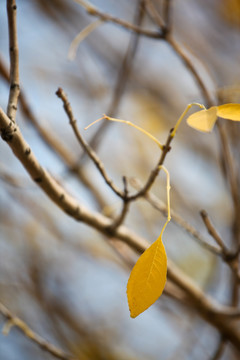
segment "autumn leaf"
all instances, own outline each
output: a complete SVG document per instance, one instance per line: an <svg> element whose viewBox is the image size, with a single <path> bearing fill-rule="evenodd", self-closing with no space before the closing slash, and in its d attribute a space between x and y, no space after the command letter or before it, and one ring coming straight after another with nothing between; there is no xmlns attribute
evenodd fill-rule
<svg viewBox="0 0 240 360"><path fill-rule="evenodd" d="M219 105L221 106L215 106L208 109L203 110L196 112L188 117L187 120L187 124L193 128L200 131L206 132L210 132L213 128L218 117L234 121L240 121L240 104L228 103L230 104Z"/></svg>
<svg viewBox="0 0 240 360"><path fill-rule="evenodd" d="M201 110L190 115L187 120L187 124L193 128L200 131L205 132L211 132L214 126L217 119L217 107L214 106L209 109L205 110Z"/></svg>
<svg viewBox="0 0 240 360"><path fill-rule="evenodd" d="M221 105L217 107L217 116L218 116L225 119L236 121L240 121L240 104L238 104L231 103L227 104Z"/></svg>
<svg viewBox="0 0 240 360"><path fill-rule="evenodd" d="M132 318L136 317L147 309L159 298L163 291L166 282L167 268L167 257L161 236L141 255L133 268L128 281L127 290L128 301L130 312Z"/></svg>

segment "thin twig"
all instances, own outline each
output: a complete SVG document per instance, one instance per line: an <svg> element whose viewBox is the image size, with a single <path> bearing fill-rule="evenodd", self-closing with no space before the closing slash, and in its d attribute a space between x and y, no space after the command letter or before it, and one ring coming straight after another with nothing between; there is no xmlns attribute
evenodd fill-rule
<svg viewBox="0 0 240 360"><path fill-rule="evenodd" d="M9 44L10 66L10 87L8 103L7 110L7 114L10 119L14 122L15 120L19 95L20 91L19 78L19 54L17 36L17 8L15 0L7 0L8 25L9 39Z"/></svg>
<svg viewBox="0 0 240 360"><path fill-rule="evenodd" d="M163 20L156 8L152 1L153 0L146 0L146 7L149 14L152 19L159 27L159 28L163 30L165 25Z"/></svg>
<svg viewBox="0 0 240 360"><path fill-rule="evenodd" d="M164 0L163 7L163 16L165 23L165 33L169 33L171 30L172 25L171 22L171 13L172 1L170 0Z"/></svg>
<svg viewBox="0 0 240 360"><path fill-rule="evenodd" d="M131 33L129 42L128 47L120 67L118 74L116 83L114 89L112 99L108 108L106 112L111 117L117 116L119 106L129 78L132 70L133 62L137 52L141 37L140 34L135 33ZM108 121L104 121L100 126L97 131L89 142L90 145L95 151L99 144L102 135L106 130L110 123ZM133 20L135 25L140 26L143 20L145 12L144 9L145 0L139 0L137 6L135 15ZM83 158L86 154L84 151Z"/></svg>
<svg viewBox="0 0 240 360"><path fill-rule="evenodd" d="M63 360L78 360L74 356L67 354L63 351L54 345L47 341L35 332L22 320L18 317L12 314L12 312L5 306L1 303L0 304L0 314L2 314L7 320L3 328L3 332L6 336L9 333L10 329L14 326L18 328L24 335L38 345L38 346L52 355L56 358Z"/></svg>
<svg viewBox="0 0 240 360"><path fill-rule="evenodd" d="M144 29L141 27L128 22L124 20L118 18L106 13L102 12L97 8L91 4L91 3L84 0L73 0L82 6L86 10L89 15L95 16L102 20L106 22L112 22L117 24L126 29L147 37L159 39L162 38L162 34L158 31L155 31Z"/></svg>
<svg viewBox="0 0 240 360"><path fill-rule="evenodd" d="M216 255L219 256L221 255L221 251L219 249L212 245L207 242L202 236L200 232L185 220L177 213L172 209L171 208L171 213L172 221L176 224L178 225L186 231L203 247L207 250ZM144 199L148 201L152 206L166 216L167 216L167 208L165 204L152 193L148 192L144 195ZM135 189L140 190L142 186L139 180L135 178L131 178L130 183Z"/></svg>
<svg viewBox="0 0 240 360"><path fill-rule="evenodd" d="M79 129L78 129L76 120L74 117L71 106L63 89L59 88L56 93L56 94L63 102L63 106L66 113L69 119L69 122L72 127L72 128L77 139L81 146L92 160L95 165L98 169L100 173L109 187L113 190L115 194L121 198L125 197L124 196L124 193L118 188L108 176L102 162L98 156L92 148L86 142L81 135Z"/></svg>
<svg viewBox="0 0 240 360"><path fill-rule="evenodd" d="M133 64L141 38L140 34L133 33L130 37L129 43L126 52L119 70L117 80L116 82L112 100L107 112L110 117L114 117L118 111L119 104L123 94L132 69ZM138 0L135 17L133 21L136 26L140 26L143 21L145 13L145 0Z"/></svg>
<svg viewBox="0 0 240 360"><path fill-rule="evenodd" d="M196 81L199 88L205 101L205 104L207 108L211 106L212 106L212 100L208 91L202 79L198 73L193 63L187 55L183 50L177 43L169 33L168 35L165 39L175 52L181 59L185 65L187 69L191 72Z"/></svg>

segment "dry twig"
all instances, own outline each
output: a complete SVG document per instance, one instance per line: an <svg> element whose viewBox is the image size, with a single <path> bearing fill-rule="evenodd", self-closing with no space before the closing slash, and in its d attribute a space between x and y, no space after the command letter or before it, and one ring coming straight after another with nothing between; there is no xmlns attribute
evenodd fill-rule
<svg viewBox="0 0 240 360"><path fill-rule="evenodd" d="M106 13L102 12L88 1L82 0L73 0L82 6L87 12L90 15L95 16L102 20L102 21L115 23L126 29L134 32L141 35L151 38L159 39L163 37L162 36L161 32L148 30L141 27L133 24L126 21L113 16Z"/></svg>

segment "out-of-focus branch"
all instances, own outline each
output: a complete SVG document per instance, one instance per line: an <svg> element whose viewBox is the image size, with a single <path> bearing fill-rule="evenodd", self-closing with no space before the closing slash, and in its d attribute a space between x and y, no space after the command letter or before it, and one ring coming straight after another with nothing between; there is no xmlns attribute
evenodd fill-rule
<svg viewBox="0 0 240 360"><path fill-rule="evenodd" d="M118 109L122 99L132 68L133 64L141 38L140 34L132 33L130 36L128 47L118 73L117 79L113 93L113 96L108 109L106 112L110 117L114 117L118 113ZM90 145L95 151L99 144L101 138L101 134L105 131L110 124L108 121L104 121L100 126L97 131L89 142ZM138 0L136 12L134 20L134 25L140 26L143 20L145 12L145 0ZM81 156L84 157L85 153Z"/></svg>
<svg viewBox="0 0 240 360"><path fill-rule="evenodd" d="M146 8L150 16L155 23L162 29L164 29L164 22L162 18L156 8L152 1L153 0L146 0Z"/></svg>
<svg viewBox="0 0 240 360"><path fill-rule="evenodd" d="M19 54L17 36L17 8L15 0L7 0L8 25L9 41L10 68L10 87L8 103L7 110L7 114L10 119L14 122L15 120L19 95L20 91L19 78Z"/></svg>
<svg viewBox="0 0 240 360"><path fill-rule="evenodd" d="M75 118L74 117L71 106L69 102L65 93L62 88L59 88L56 93L56 94L63 102L63 106L66 113L69 119L69 122L79 143L83 149L84 150L86 151L88 155L91 159L108 185L114 192L117 195L122 198L124 197L124 193L118 188L108 176L102 162L98 156L92 148L86 142L81 135L81 134L77 126L77 122Z"/></svg>
<svg viewBox="0 0 240 360"><path fill-rule="evenodd" d="M235 164L231 152L227 137L227 134L223 124L219 121L216 123L219 135L222 146L223 158L224 162L224 166L227 172L226 173L227 179L229 183L234 207L234 213L235 211L233 222L233 231L237 241L234 245L238 249L240 245L240 224L239 219L240 203L239 194L238 177Z"/></svg>
<svg viewBox="0 0 240 360"><path fill-rule="evenodd" d="M205 99L205 104L207 108L211 106L212 106L213 102L207 89L201 77L197 71L193 63L189 57L183 49L173 38L169 33L165 39L170 46L171 46L174 51L179 57L183 62L187 69L190 71L194 78L202 94L204 101Z"/></svg>
<svg viewBox="0 0 240 360"><path fill-rule="evenodd" d="M27 186L26 179L22 178L17 178L11 174L4 168L0 162L0 179L9 185L16 188L25 188L25 190Z"/></svg>
<svg viewBox="0 0 240 360"><path fill-rule="evenodd" d="M106 22L112 22L117 24L126 29L147 37L159 39L163 37L162 36L161 32L148 30L141 27L133 24L126 21L113 16L106 13L102 12L88 1L82 0L73 0L82 6L87 12L90 15L95 16L102 20Z"/></svg>
<svg viewBox="0 0 240 360"><path fill-rule="evenodd" d="M24 335L35 343L41 348L52 355L56 358L63 360L77 360L77 358L71 355L67 354L63 351L49 342L47 341L35 332L22 320L18 317L12 314L12 312L6 307L1 303L0 304L0 314L4 316L4 317L7 321L4 326L3 331L4 334L7 335L12 327L14 326L18 328Z"/></svg>
<svg viewBox="0 0 240 360"><path fill-rule="evenodd" d="M165 23L165 32L170 32L171 30L171 14L172 0L164 0L163 7L163 16Z"/></svg>
<svg viewBox="0 0 240 360"><path fill-rule="evenodd" d="M179 46L172 36L170 30L170 24L169 24L171 13L170 8L171 10L170 2L169 0L165 0L164 5L164 16L165 24L155 8L151 0L147 0L148 9L152 15L152 17L157 25L161 28L163 28L163 35L162 39L168 43L183 62L186 67L191 73L195 79L198 86L206 103L206 107L212 106L212 101L209 92L206 87L202 79L198 73L193 63L189 57L184 51L181 46Z"/></svg>

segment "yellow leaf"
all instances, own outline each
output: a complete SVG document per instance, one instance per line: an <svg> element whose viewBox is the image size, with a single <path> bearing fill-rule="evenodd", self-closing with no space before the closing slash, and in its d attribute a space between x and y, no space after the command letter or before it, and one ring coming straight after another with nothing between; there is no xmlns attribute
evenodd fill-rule
<svg viewBox="0 0 240 360"><path fill-rule="evenodd" d="M163 291L166 282L167 268L167 258L164 246L162 242L161 235L157 240L141 255L133 268L128 281L127 292L129 308L131 317L134 318L143 312L148 308L159 298Z"/></svg>
<svg viewBox="0 0 240 360"><path fill-rule="evenodd" d="M230 104L221 105L217 107L217 116L218 116L222 118L231 120L236 121L240 121L240 104L228 103Z"/></svg>
<svg viewBox="0 0 240 360"><path fill-rule="evenodd" d="M197 130L204 132L211 132L212 129L217 119L217 107L215 106L207 110L203 110L196 112L189 116L187 120L187 124Z"/></svg>

